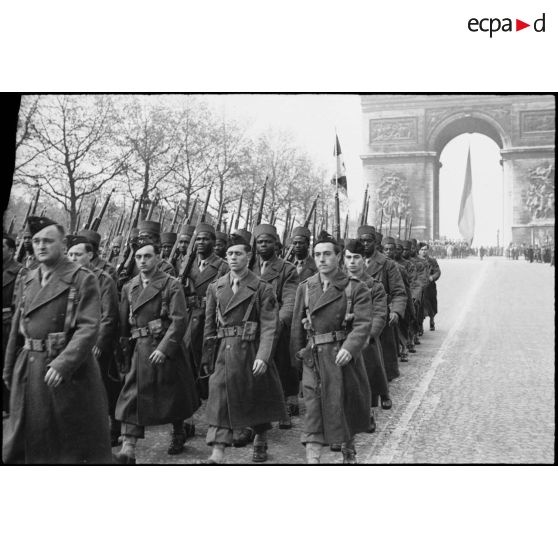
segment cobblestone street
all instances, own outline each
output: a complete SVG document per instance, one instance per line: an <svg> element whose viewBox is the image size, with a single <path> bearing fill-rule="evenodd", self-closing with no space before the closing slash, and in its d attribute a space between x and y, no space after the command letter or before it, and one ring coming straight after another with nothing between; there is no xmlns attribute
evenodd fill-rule
<svg viewBox="0 0 558 558"><path fill-rule="evenodd" d="M377 433L357 435L358 460L362 463L552 463L554 455L554 267L498 258L464 260L439 260L442 275L438 285L439 309L435 332L426 331L415 354L410 356L409 362L400 364L401 376L391 383L393 409L377 412ZM171 426L147 428L146 439L138 443L138 464L190 464L207 457L211 450L205 443L206 426L202 407L195 416L196 436L187 442L184 453L177 456L166 455ZM269 433L269 464L304 464L305 454L299 440L303 416L293 418L292 430L280 430L275 426ZM251 464L251 447L227 449L226 464ZM341 454L329 452L323 454L322 463L342 463ZM301 414L305 407L301 399Z"/></svg>

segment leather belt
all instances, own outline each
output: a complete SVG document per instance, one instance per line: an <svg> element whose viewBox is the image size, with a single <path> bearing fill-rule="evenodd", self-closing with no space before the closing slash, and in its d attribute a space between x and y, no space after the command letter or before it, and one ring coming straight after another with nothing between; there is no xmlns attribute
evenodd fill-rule
<svg viewBox="0 0 558 558"><path fill-rule="evenodd" d="M219 327L217 331L217 338L243 336L244 326L239 326Z"/></svg>
<svg viewBox="0 0 558 558"><path fill-rule="evenodd" d="M25 338L24 349L25 349L37 352L46 352L47 349L45 341L42 339L37 339Z"/></svg>
<svg viewBox="0 0 558 558"><path fill-rule="evenodd" d="M134 339L150 336L151 334L150 328L148 326L144 326L146 327L135 328L131 330L131 338Z"/></svg>
<svg viewBox="0 0 558 558"><path fill-rule="evenodd" d="M336 342L345 340L347 337L347 333L344 331L335 331L321 334L317 334L311 337L311 341L312 341L314 345L318 345Z"/></svg>

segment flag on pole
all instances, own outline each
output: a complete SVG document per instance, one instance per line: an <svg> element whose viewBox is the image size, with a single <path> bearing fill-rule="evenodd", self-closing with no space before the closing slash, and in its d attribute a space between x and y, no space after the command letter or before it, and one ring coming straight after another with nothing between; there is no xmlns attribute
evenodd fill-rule
<svg viewBox="0 0 558 558"><path fill-rule="evenodd" d="M346 171L340 144L337 134L336 135L334 149L335 166L335 170L331 182L333 185L337 185L347 196L347 186Z"/></svg>
<svg viewBox="0 0 558 558"><path fill-rule="evenodd" d="M472 181L471 164L470 147L469 147L467 159L465 178L460 207L458 224L459 230L463 238L471 245L473 240L475 223L472 190Z"/></svg>

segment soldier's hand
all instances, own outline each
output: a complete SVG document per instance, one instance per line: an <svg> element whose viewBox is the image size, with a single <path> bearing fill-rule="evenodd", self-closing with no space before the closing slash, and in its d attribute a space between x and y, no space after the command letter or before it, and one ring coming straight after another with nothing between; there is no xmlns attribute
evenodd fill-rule
<svg viewBox="0 0 558 558"><path fill-rule="evenodd" d="M153 364L162 364L166 359L166 358L165 354L160 351L156 349L151 354L149 358L150 362Z"/></svg>
<svg viewBox="0 0 558 558"><path fill-rule="evenodd" d="M49 368L45 376L44 380L47 386L52 387L58 387L64 378L53 368Z"/></svg>
<svg viewBox="0 0 558 558"><path fill-rule="evenodd" d="M94 346L92 350L94 357L98 359L101 357L101 351L98 346Z"/></svg>
<svg viewBox="0 0 558 558"><path fill-rule="evenodd" d="M399 317L397 313L395 312L390 312L389 317L389 325L397 324L399 320Z"/></svg>
<svg viewBox="0 0 558 558"><path fill-rule="evenodd" d="M348 364L352 358L352 356L348 350L341 348L337 354L335 362L336 365L340 367L344 366Z"/></svg>
<svg viewBox="0 0 558 558"><path fill-rule="evenodd" d="M263 360L257 359L254 361L253 368L253 375L256 377L261 375L265 373L267 369L267 365Z"/></svg>

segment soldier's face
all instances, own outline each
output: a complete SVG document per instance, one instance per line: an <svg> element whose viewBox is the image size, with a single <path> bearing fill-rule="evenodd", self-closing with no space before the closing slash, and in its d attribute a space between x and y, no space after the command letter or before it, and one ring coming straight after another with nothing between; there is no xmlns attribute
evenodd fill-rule
<svg viewBox="0 0 558 558"><path fill-rule="evenodd" d="M425 258L427 256L428 252L428 247L424 246L422 247L421 247L419 251L419 255L421 258Z"/></svg>
<svg viewBox="0 0 558 558"><path fill-rule="evenodd" d="M292 243L293 247L293 251L295 255L299 259L304 259L308 255L309 247L309 241L306 237L300 236L295 236Z"/></svg>
<svg viewBox="0 0 558 558"><path fill-rule="evenodd" d="M32 236L29 234L25 234L23 238L25 250L29 252L32 251Z"/></svg>
<svg viewBox="0 0 558 558"><path fill-rule="evenodd" d="M319 272L325 275L328 275L338 268L338 259L333 243L327 242L321 242L314 249L314 256Z"/></svg>
<svg viewBox="0 0 558 558"><path fill-rule="evenodd" d="M384 254L390 259L394 259L395 253L395 245L391 243L389 243L384 245Z"/></svg>
<svg viewBox="0 0 558 558"><path fill-rule="evenodd" d="M371 235L367 234L365 234L360 236L360 241L363 243L365 251L365 255L368 257L372 255L373 255L375 248L375 238Z"/></svg>
<svg viewBox="0 0 558 558"><path fill-rule="evenodd" d="M81 244L75 245L70 248L67 253L68 258L75 263L79 265L86 266L91 262L93 255L93 251L87 252L86 249L85 244Z"/></svg>
<svg viewBox="0 0 558 558"><path fill-rule="evenodd" d="M120 253L120 245L116 244L112 246L112 251L113 255L119 255Z"/></svg>
<svg viewBox="0 0 558 558"><path fill-rule="evenodd" d="M226 242L222 239L217 239L215 243L215 252L218 256L223 258L226 257L227 246Z"/></svg>
<svg viewBox="0 0 558 558"><path fill-rule="evenodd" d="M14 254L14 250L8 247L7 243L5 239L3 239L3 261L4 263L8 261L13 255Z"/></svg>
<svg viewBox="0 0 558 558"><path fill-rule="evenodd" d="M201 232L197 234L195 242L196 246L197 253L203 255L207 255L211 254L214 245L214 241L210 234L206 232Z"/></svg>
<svg viewBox="0 0 558 558"><path fill-rule="evenodd" d="M257 250L258 254L265 258L269 258L275 253L276 247L276 239L270 235L266 234L262 234L258 236L256 242Z"/></svg>
<svg viewBox="0 0 558 558"><path fill-rule="evenodd" d="M162 255L164 258L168 258L169 257L172 250L172 245L168 244L163 244L162 249Z"/></svg>
<svg viewBox="0 0 558 558"><path fill-rule="evenodd" d="M402 255L404 259L408 259L409 258L411 254L409 249L407 248L403 248L402 251Z"/></svg>
<svg viewBox="0 0 558 558"><path fill-rule="evenodd" d="M136 251L135 258L136 263L139 271L144 274L148 274L152 273L155 269L159 261L153 245L149 245L141 247Z"/></svg>
<svg viewBox="0 0 558 558"><path fill-rule="evenodd" d="M248 266L249 258L249 250L243 245L233 245L228 248L226 255L227 261L229 266L232 271L239 272L243 270Z"/></svg>
<svg viewBox="0 0 558 558"><path fill-rule="evenodd" d="M64 253L64 247L63 238L60 232L54 225L46 227L34 235L32 239L33 251L38 262L48 265L55 263Z"/></svg>
<svg viewBox="0 0 558 558"><path fill-rule="evenodd" d="M187 250L191 237L187 235L181 235L179 238L178 248L181 254L185 254Z"/></svg>
<svg viewBox="0 0 558 558"><path fill-rule="evenodd" d="M349 250L345 250L344 260L345 266L350 275L355 276L360 276L364 270L364 260L361 254L350 252Z"/></svg>

